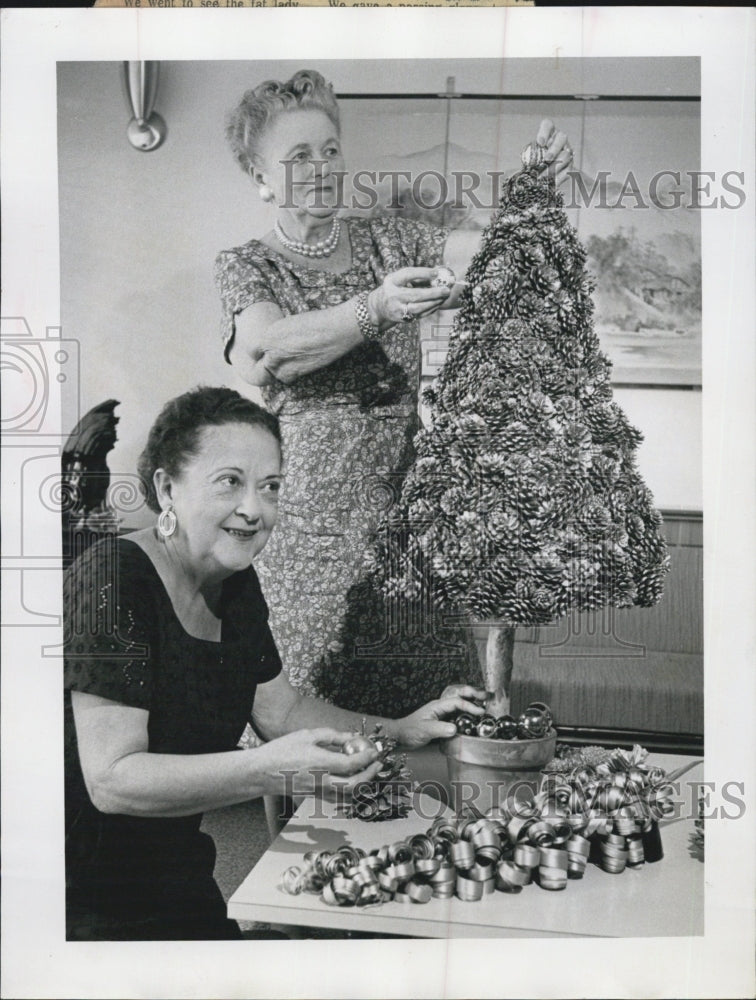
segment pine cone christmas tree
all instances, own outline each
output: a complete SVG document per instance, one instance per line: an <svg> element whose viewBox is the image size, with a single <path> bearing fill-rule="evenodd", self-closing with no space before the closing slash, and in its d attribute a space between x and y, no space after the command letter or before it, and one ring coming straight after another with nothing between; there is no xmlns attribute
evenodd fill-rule
<svg viewBox="0 0 756 1000"><path fill-rule="evenodd" d="M443 603L466 610L474 619L494 619L507 627L551 623L572 610L654 605L661 597L668 557L658 512L635 464L641 436L612 398L609 359L601 352L592 321L592 282L585 269L585 254L552 181L528 168L505 183L498 210L483 235L481 248L471 263L446 362L426 397L432 421L416 438L417 460L405 479L400 500L382 537L385 588L392 594L415 594L421 584Z"/></svg>

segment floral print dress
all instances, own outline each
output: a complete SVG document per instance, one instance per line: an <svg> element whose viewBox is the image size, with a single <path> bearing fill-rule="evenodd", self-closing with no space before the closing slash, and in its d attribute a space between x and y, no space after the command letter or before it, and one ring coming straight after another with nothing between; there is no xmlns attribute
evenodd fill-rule
<svg viewBox="0 0 756 1000"><path fill-rule="evenodd" d="M404 476L414 457L413 439L420 427L417 406L420 378L419 322L394 324L375 342L365 342L330 365L288 384L278 382L263 389L264 404L280 417L286 473L278 525L255 564L270 610L270 624L286 671L294 688L356 711L398 716L439 695L446 684L462 681L480 682L479 665L466 630L428 603L384 598L372 579L369 566L378 524L398 494ZM434 266L441 262L447 232L416 221L384 217L347 220L352 250L352 266L341 274L321 270L308 261L296 264L257 240L217 255L216 276L223 303L223 333L226 357L235 333L235 316L254 302L272 301L287 315L334 306L380 284L386 274L406 266Z"/></svg>

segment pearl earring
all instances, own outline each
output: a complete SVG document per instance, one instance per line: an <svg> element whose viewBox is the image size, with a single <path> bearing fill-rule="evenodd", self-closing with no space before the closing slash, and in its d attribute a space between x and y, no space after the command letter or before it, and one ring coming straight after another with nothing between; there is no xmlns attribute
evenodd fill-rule
<svg viewBox="0 0 756 1000"><path fill-rule="evenodd" d="M169 504L169 507L161 511L157 523L158 530L162 538L166 539L172 536L176 530L177 526L177 518L173 506Z"/></svg>
<svg viewBox="0 0 756 1000"><path fill-rule="evenodd" d="M271 188L266 184L262 184L259 189L259 194L262 201L268 203L274 200L274 194Z"/></svg>

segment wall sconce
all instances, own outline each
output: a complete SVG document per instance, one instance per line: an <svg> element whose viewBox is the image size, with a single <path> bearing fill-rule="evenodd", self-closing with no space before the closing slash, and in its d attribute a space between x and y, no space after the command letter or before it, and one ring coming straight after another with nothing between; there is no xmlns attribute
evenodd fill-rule
<svg viewBox="0 0 756 1000"><path fill-rule="evenodd" d="M123 64L125 86L133 116L127 127L127 136L133 147L141 151L150 151L159 147L166 135L167 127L162 117L153 110L157 92L159 73L159 61L128 61Z"/></svg>

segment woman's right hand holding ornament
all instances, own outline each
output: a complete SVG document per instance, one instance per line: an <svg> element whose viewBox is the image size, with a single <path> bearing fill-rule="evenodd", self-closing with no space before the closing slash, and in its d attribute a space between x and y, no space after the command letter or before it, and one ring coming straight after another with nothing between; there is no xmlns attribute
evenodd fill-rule
<svg viewBox="0 0 756 1000"><path fill-rule="evenodd" d="M325 727L313 729L302 729L277 738L250 752L264 768L268 793L301 796L315 796L328 800L347 800L356 786L374 779L381 768L377 749L371 745L350 753L347 746L356 734Z"/></svg>
<svg viewBox="0 0 756 1000"><path fill-rule="evenodd" d="M428 315L442 307L450 295L450 287L445 284L432 284L440 269L425 267L406 267L387 274L381 284L369 293L367 304L372 323L381 329L402 321L409 322Z"/></svg>

